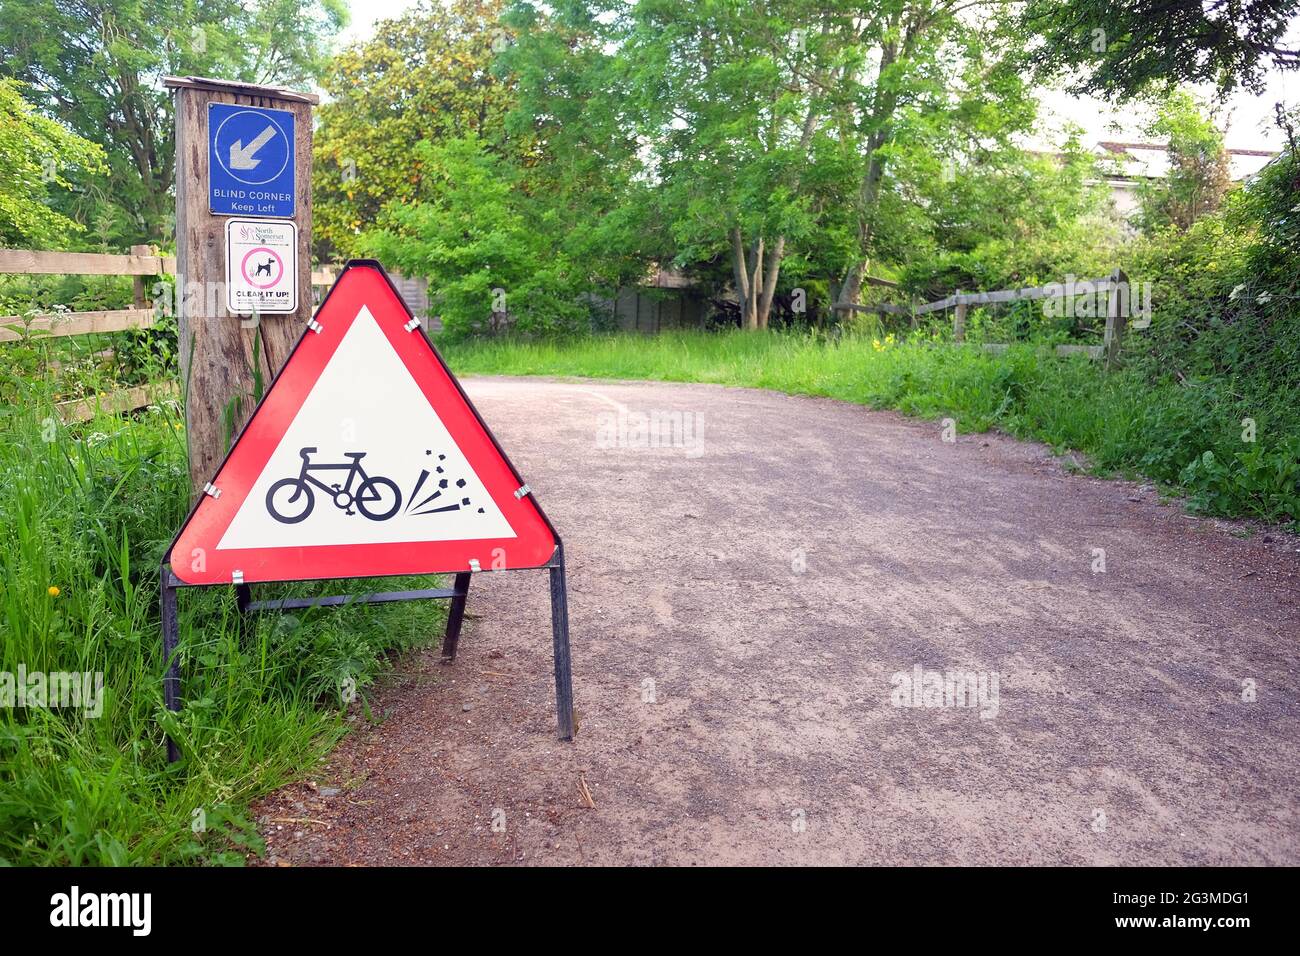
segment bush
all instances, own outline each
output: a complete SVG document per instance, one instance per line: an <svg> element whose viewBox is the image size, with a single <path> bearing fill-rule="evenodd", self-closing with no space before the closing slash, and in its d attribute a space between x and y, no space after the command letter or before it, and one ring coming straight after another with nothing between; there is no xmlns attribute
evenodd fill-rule
<svg viewBox="0 0 1300 956"><path fill-rule="evenodd" d="M440 315L444 329L453 337L510 330L527 335L567 334L590 329L592 316L582 297L588 291L576 267L565 254L550 215L521 189L520 172L492 153L477 138L467 137L436 146L424 141L416 147L417 161L425 168L434 198L424 202L386 206L379 228L362 239L364 248L405 275L428 277L432 295L431 308Z"/></svg>
<svg viewBox="0 0 1300 956"><path fill-rule="evenodd" d="M384 665L383 652L423 642L438 629L438 610L417 604L353 607L242 619L229 589L187 589L179 599L184 708L177 716L163 709L158 563L185 512L190 493L184 436L175 409L156 407L127 422L105 416L78 430L55 425L47 395L27 391L17 412L0 424L0 671L102 672L105 698L99 717L80 709L0 708L0 865L238 863L260 845L246 812L248 801L309 766L343 733L345 708L338 689L349 678L362 689ZM356 593L362 583L284 586L285 593ZM163 747L164 727L180 742L185 762L168 766ZM207 831L196 834L190 825L201 810Z"/></svg>
<svg viewBox="0 0 1300 956"><path fill-rule="evenodd" d="M1143 469L1161 479L1180 483L1192 491L1194 504L1208 511L1276 517L1297 514L1297 452L1300 448L1300 245L1300 164L1294 151L1287 151L1267 167L1255 182L1230 194L1221 213L1203 218L1184 233L1171 228L1139 243L1129 266L1131 278L1154 281L1152 327L1130 334L1125 342L1133 365L1151 384L1182 393L1178 416L1164 425L1177 440L1156 442L1140 462Z"/></svg>

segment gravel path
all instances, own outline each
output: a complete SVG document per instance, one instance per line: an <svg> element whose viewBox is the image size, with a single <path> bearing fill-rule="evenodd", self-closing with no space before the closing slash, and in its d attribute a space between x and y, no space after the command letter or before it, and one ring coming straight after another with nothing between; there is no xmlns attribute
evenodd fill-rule
<svg viewBox="0 0 1300 956"><path fill-rule="evenodd" d="M464 385L564 537L568 554L575 688L582 728L572 745L555 740L546 572L475 575L458 662L441 666L436 648L406 658L371 704L385 719L348 737L313 779L276 792L257 808L272 863L825 864L961 863L1108 864L1300 863L1300 703L1297 689L1300 625L1300 540L1187 517L1138 485L1072 476L1042 447L991 434L944 440L942 426L829 400L700 385L477 378ZM973 691L926 707L927 689L950 672L974 675ZM653 414L675 447L645 447L640 426Z"/></svg>

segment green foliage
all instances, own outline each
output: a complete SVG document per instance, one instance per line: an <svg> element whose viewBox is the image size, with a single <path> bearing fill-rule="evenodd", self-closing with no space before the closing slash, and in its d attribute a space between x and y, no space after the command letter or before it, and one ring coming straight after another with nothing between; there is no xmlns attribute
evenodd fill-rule
<svg viewBox="0 0 1300 956"><path fill-rule="evenodd" d="M1300 514L1300 438L1294 438L1270 451L1258 444L1235 453L1230 462L1220 461L1210 449L1186 466L1179 475L1181 483L1191 494L1196 507L1208 513L1224 515L1244 514L1267 519Z"/></svg>
<svg viewBox="0 0 1300 956"><path fill-rule="evenodd" d="M781 0L738 6L725 0L692 5L587 0L545 7L520 0L495 24L495 4L467 0L383 25L373 42L346 52L336 62L317 140L317 224L329 243L344 254L378 250L402 270L433 280L448 326L458 333L495 330L507 321L528 332L568 331L587 325L588 301L646 277L656 266L674 266L718 292L756 276L765 296L801 286L828 300L871 258L876 272L906 263L909 289L1019 281L1021 277L1110 271L1116 226L1101 216L1086 157L1072 142L1063 161L1029 155L1011 141L1033 124L1036 103L1016 70L1008 4L994 4L976 21L900 1L862 18L854 7ZM509 315L489 311L492 289L506 290ZM745 321L762 326L767 312L747 309ZM541 241L540 269L526 265Z"/></svg>
<svg viewBox="0 0 1300 956"><path fill-rule="evenodd" d="M178 341L178 322L175 315L165 314L156 317L153 326L147 329L133 329L125 331L115 336L114 357L124 382L134 383L159 381L177 375L179 354Z"/></svg>
<svg viewBox="0 0 1300 956"><path fill-rule="evenodd" d="M906 291L924 300L938 299L956 290L990 290L1031 286L1063 281L1067 274L1089 279L1110 273L1122 242L1120 223L1109 213L1105 188L1089 184L1096 179L1095 161L1072 135L1059 156L1033 156L1012 147L987 156L978 166L950 170L932 189L932 222L902 268Z"/></svg>
<svg viewBox="0 0 1300 956"><path fill-rule="evenodd" d="M1229 161L1222 133L1193 96L1185 90L1173 90L1158 104L1155 117L1148 129L1149 135L1167 142L1170 161L1169 173L1163 178L1143 181L1138 193L1143 228L1151 232L1169 226L1185 230L1200 218L1218 209L1231 184Z"/></svg>
<svg viewBox="0 0 1300 956"><path fill-rule="evenodd" d="M78 276L16 275L0 277L0 315L17 317L5 327L21 336L19 340L0 344L0 403L17 403L37 383L58 399L73 399L166 378L176 374L177 336L175 317L159 316L152 328L74 336L56 336L34 327L32 319L38 315L57 319L62 313L124 309L133 306L133 288L130 276Z"/></svg>
<svg viewBox="0 0 1300 956"><path fill-rule="evenodd" d="M1071 89L1111 97L1130 98L1159 87L1181 84L1213 83L1225 91L1240 85L1259 93L1267 66L1294 70L1300 63L1300 51L1286 41L1289 25L1300 10L1298 0L1239 0L1229 3L1206 3L1201 0L1166 0L1157 6L1143 0L1032 0L1024 5L1021 21L1030 38L1029 59L1042 78L1073 70L1080 72Z"/></svg>
<svg viewBox="0 0 1300 956"><path fill-rule="evenodd" d="M112 246L121 247L145 240L166 240L170 233L174 168L174 134L170 91L161 86L164 75L195 75L292 86L308 84L320 71L327 39L347 21L343 0L207 0L198 4L185 0L108 0L91 4L73 4L57 0L6 0L0 7L0 74L27 82L38 109L104 149L109 168L108 186L75 200L85 222L104 214L112 220Z"/></svg>
<svg viewBox="0 0 1300 956"><path fill-rule="evenodd" d="M453 361L472 371L565 374L719 382L825 395L927 414L952 414L978 429L992 426L1087 453L1099 470L1138 473L1188 493L1190 506L1209 512L1295 522L1300 514L1300 379L1295 366L1300 344L1300 164L1294 146L1267 167L1251 185L1228 194L1222 211L1202 217L1184 232L1172 226L1121 250L1136 306L1151 283L1149 328L1136 308L1125 344L1125 369L1108 375L1082 361L1063 362L1038 354L1037 344L1100 333L1101 319L1046 320L1034 303L1019 303L996 316L976 308L968 318L970 339L1027 340L1033 343L998 357L926 342L946 339L946 330L923 328L906 346L882 348L867 336L825 341L821 338L665 335L652 339L612 337L553 345L467 345L451 350ZM1016 240L1014 224L986 243L975 228L972 248L911 263L904 275L911 288L998 287L1061 280L1060 269L1086 278L1109 273L1112 251L1036 247L1031 233ZM1055 180L1064 222L1085 223L1090 209L1068 178L1087 174L1068 165L1027 171L1044 181L1023 192L1031 215L1033 195L1052 195ZM1047 219L1039 234L1057 242L1070 232ZM995 174L983 188L1008 194L1007 209L1016 209L1015 189L998 186ZM961 247L960 229L933 244ZM979 200L970 182L954 187Z"/></svg>
<svg viewBox="0 0 1300 956"><path fill-rule="evenodd" d="M339 687L348 678L364 689L385 666L382 654L426 642L439 628L440 611L423 604L363 606L243 619L229 591L194 589L180 595L180 649L185 707L177 716L163 709L158 562L186 510L190 495L184 436L175 409L165 405L126 421L104 417L75 430L58 424L46 393L30 388L0 426L0 669L103 673L103 710L0 708L0 865L237 864L261 846L246 810L249 801L314 764L348 726ZM332 582L327 585L285 586L285 594L359 592L363 582ZM165 763L164 728L180 743L185 759L174 767Z"/></svg>
<svg viewBox="0 0 1300 956"><path fill-rule="evenodd" d="M103 170L103 151L98 146L71 133L54 121L36 114L23 97L23 85L12 80L0 79L0 247L43 249L59 248L85 227L50 206L54 191L84 188L88 181Z"/></svg>
<svg viewBox="0 0 1300 956"><path fill-rule="evenodd" d="M1247 378L1276 390L1294 386L1294 349L1300 329L1300 306L1296 306L1300 267L1300 217L1297 213L1295 191L1300 185L1300 168L1295 151L1290 149L1269 165L1249 187L1231 194L1222 213L1202 219L1184 233L1171 228L1134 246L1130 271L1154 278L1154 322L1144 337L1150 353L1160 366L1187 376Z"/></svg>
<svg viewBox="0 0 1300 956"><path fill-rule="evenodd" d="M645 277L651 262L663 259L662 224L652 184L648 180L638 152L637 127L628 124L620 106L630 92L623 62L611 51L609 29L593 19L584 3L564 3L547 16L530 4L516 3L502 21L513 35L493 68L500 75L513 77L516 101L505 122L508 136L527 147L521 157L509 157L511 165L522 165L521 189L526 192L565 256L579 264L589 286L583 292L596 292Z"/></svg>
<svg viewBox="0 0 1300 956"><path fill-rule="evenodd" d="M322 133L318 141L318 215L329 241L343 253L376 253L401 273L431 279L436 308L447 328L457 334L496 330L507 325L525 333L565 333L600 320L593 295L645 270L646 194L630 186L633 141L625 130L620 145L595 156L591 139L618 135L590 86L591 73L568 69L551 78L555 85L579 84L551 102L552 111L535 113L517 105L516 71L535 77L541 66L558 57L582 59L594 71L604 55L581 29L572 32L561 15L536 32L540 15L496 22L498 3L469 1L426 11L383 25L373 42L340 56L330 82L338 87L339 100L323 109Z"/></svg>
<svg viewBox="0 0 1300 956"><path fill-rule="evenodd" d="M509 323L522 333L571 332L581 327L589 312L580 299L587 287L562 248L562 239L556 237L556 219L543 203L521 188L522 171L489 152L477 138L467 137L436 146L422 141L414 152L432 182L430 201L412 204L395 203L386 207L379 229L362 239L362 246L403 274L429 277L434 296L430 306L440 314L445 328L454 335L498 329Z"/></svg>
<svg viewBox="0 0 1300 956"><path fill-rule="evenodd" d="M564 175L550 196L557 207L594 188L604 198L588 208L618 210L640 227L608 231L596 248L620 268L591 269L627 276L627 261L640 258L642 274L654 263L683 267L709 285L762 289L743 309L746 326L764 327L775 288L815 282L838 288L847 272L859 279L865 260L900 258L927 228L934 199L928 184L944 159L975 166L1033 121L1033 101L1011 62L1005 25L1009 4L986 4L978 25L946 8L902 2L880 3L867 14L855 5L779 0L741 4L720 0L692 4L596 0L561 4L548 17L540 4L518 2L509 18L519 41L502 59L517 76L520 101L511 122L530 131ZM584 232L604 222L599 214L574 220Z"/></svg>
<svg viewBox="0 0 1300 956"><path fill-rule="evenodd" d="M1222 513L1229 508L1250 513L1276 513L1294 490L1294 468L1300 424L1300 382L1295 361L1300 351L1300 167L1294 147L1270 164L1250 186L1230 194L1221 213L1201 219L1184 233L1172 228L1138 243L1128 268L1132 277L1149 277L1153 283L1153 314L1150 328L1128 337L1132 365L1155 382L1174 384L1187 396L1188 417L1167 424L1182 435L1190 453L1171 458L1157 457L1147 464L1166 480L1177 478L1195 491L1206 508Z"/></svg>
<svg viewBox="0 0 1300 956"><path fill-rule="evenodd" d="M314 142L314 236L323 258L356 254L362 233L374 227L383 204L415 202L429 195L429 176L413 147L422 140L437 144L462 136L476 136L494 151L519 153L527 145L515 143L505 133L504 116L512 101L511 84L493 74L490 66L509 38L498 22L501 0L458 0L449 4L422 5L399 19L380 21L372 39L344 50L332 60L322 83L330 97L318 110L319 123Z"/></svg>

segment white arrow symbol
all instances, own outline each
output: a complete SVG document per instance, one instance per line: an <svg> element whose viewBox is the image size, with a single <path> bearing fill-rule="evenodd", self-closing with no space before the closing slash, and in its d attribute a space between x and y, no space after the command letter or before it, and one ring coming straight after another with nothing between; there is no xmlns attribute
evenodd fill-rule
<svg viewBox="0 0 1300 956"><path fill-rule="evenodd" d="M242 144L242 140L237 140L231 145L229 157L231 169L250 170L255 168L260 164L261 160L252 157L276 134L276 127L270 125L264 130L245 147Z"/></svg>

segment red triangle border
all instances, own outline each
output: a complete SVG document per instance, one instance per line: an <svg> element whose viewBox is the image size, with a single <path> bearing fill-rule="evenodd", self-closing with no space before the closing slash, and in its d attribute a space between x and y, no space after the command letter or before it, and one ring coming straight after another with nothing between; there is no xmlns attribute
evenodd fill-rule
<svg viewBox="0 0 1300 956"><path fill-rule="evenodd" d="M166 553L174 575L187 585L204 585L288 581L466 572L474 560L483 570L544 567L552 560L561 540L530 492L516 497L524 482L421 326L407 331L412 314L380 264L372 260L351 260L345 266L316 313L315 326L306 329L211 481L221 495L201 495ZM217 550L219 542L363 305L367 306L393 348L435 410L517 537L452 541L296 546L282 548Z"/></svg>

